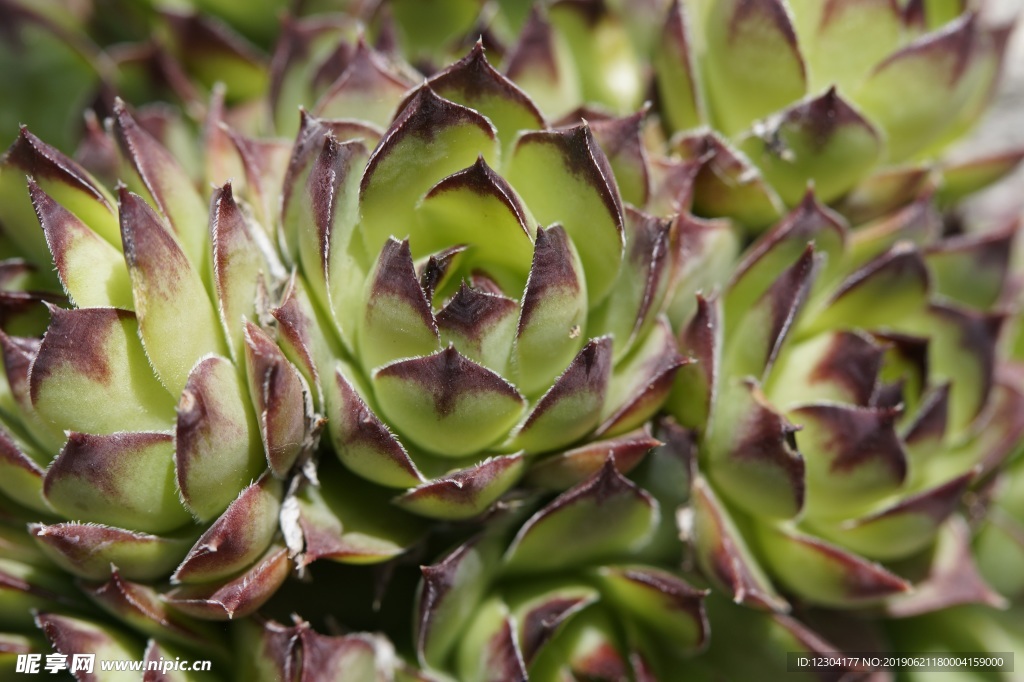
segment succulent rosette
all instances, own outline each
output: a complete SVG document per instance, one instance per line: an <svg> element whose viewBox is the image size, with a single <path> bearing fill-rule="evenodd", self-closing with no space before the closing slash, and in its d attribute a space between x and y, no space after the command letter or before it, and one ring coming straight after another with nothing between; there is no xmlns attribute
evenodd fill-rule
<svg viewBox="0 0 1024 682"><path fill-rule="evenodd" d="M854 229L810 196L750 248L721 295L700 299L695 317L680 333L681 348L699 361L680 370L669 408L682 424L701 431L699 468L688 509L679 518L703 572L738 601L769 609L787 608L775 585L807 602L841 608L879 606L893 615L910 615L965 601L998 602L970 560L970 538L958 513L968 492L991 477L1018 448L1024 427L1021 390L1005 372L997 347L1003 315L993 311L1003 288L1013 230L934 241L927 236L937 225L927 196L891 217Z"/></svg>
<svg viewBox="0 0 1024 682"><path fill-rule="evenodd" d="M1018 151L956 164L935 160L947 145L968 131L982 114L996 87L1009 27L988 28L970 3L843 1L731 0L724 2L673 2L654 59L661 113L670 130L679 132L674 149L687 158L709 158L694 208L703 214L732 216L751 226L767 226L779 219L784 208L797 205L810 182L821 202L837 203L843 212L858 222L890 211L912 200L933 174L941 177L940 197L950 202L1001 176L1022 158Z"/></svg>
<svg viewBox="0 0 1024 682"><path fill-rule="evenodd" d="M6 191L29 176L24 197L9 192L3 223L27 251L47 249L67 298L62 305L49 305L49 323L42 339L0 334L6 380L0 406L0 477L4 530L17 550L3 566L5 614L22 613L4 626L18 632L32 623L30 607L39 611L36 621L60 653L88 651L140 659L147 635L156 642L224 656L228 649L224 633L201 621L243 618L263 605L303 560L304 536L279 518L294 509L296 476L315 479L313 457L322 425L319 394L278 342L271 321L301 306L302 284L286 277L268 233L235 198L230 182L214 190L208 207L180 165L119 102L110 130L121 150L126 181L113 196L83 168L24 129L5 156L0 181ZM319 529L318 541L344 543L347 551L331 555L337 562L383 562L403 552L420 535L416 520L388 507L388 495L364 485L339 501L332 496L344 479L329 482L303 507L309 514L330 503L334 527ZM129 636L94 619L97 608L137 632ZM16 541L27 522L32 544Z"/></svg>
<svg viewBox="0 0 1024 682"><path fill-rule="evenodd" d="M328 431L342 464L362 478L405 492L395 502L407 510L441 519L477 516L509 489L538 455L578 448L562 462L589 462L593 471L602 461L591 450L620 447L638 453L636 429L657 411L682 360L662 313L677 259L677 224L623 205L612 169L588 125L549 129L529 99L488 64L479 43L469 55L410 93L371 153L362 141L347 140L352 124L304 117L285 182L282 241L291 259L298 261L312 296L341 338L342 353L325 357L310 343L311 373L323 392Z"/></svg>

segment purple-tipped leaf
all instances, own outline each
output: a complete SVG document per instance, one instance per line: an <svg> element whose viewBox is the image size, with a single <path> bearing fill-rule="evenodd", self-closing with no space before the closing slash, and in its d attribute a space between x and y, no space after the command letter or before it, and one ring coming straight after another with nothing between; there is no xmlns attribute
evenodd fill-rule
<svg viewBox="0 0 1024 682"><path fill-rule="evenodd" d="M499 441L519 420L527 403L513 385L500 376L463 356L452 345L444 350L423 357L396 361L377 370L373 376L374 391L383 414L416 444L438 455L456 457L477 453Z"/></svg>
<svg viewBox="0 0 1024 682"><path fill-rule="evenodd" d="M481 154L495 165L498 152L498 146L493 127L486 118L472 110L439 97L427 85L418 90L392 124L369 159L360 184L361 227L367 258L374 259L392 235L402 238L416 226L415 206L424 193L441 179L471 165ZM412 232L414 247L417 240Z"/></svg>
<svg viewBox="0 0 1024 682"><path fill-rule="evenodd" d="M183 503L198 519L209 520L224 510L237 494L262 472L266 465L256 418L235 366L223 358L212 356L199 361L191 373L178 403L175 436L175 456L176 476Z"/></svg>
<svg viewBox="0 0 1024 682"><path fill-rule="evenodd" d="M571 444L594 430L600 424L601 412L607 399L612 367L612 340L608 337L601 337L586 344L552 386L538 401L512 437L509 446L529 453L546 452Z"/></svg>
<svg viewBox="0 0 1024 682"><path fill-rule="evenodd" d="M608 439L595 441L542 459L532 465L526 476L526 483L546 490L563 491L580 483L597 473L603 466L605 461L611 456L619 473L626 475L641 462L650 450L662 443L643 429L639 429Z"/></svg>
<svg viewBox="0 0 1024 682"><path fill-rule="evenodd" d="M357 44L345 70L318 102L314 111L315 115L322 118L347 118L358 119L382 126L387 126L405 94L414 84L390 66L384 57L360 39Z"/></svg>
<svg viewBox="0 0 1024 682"><path fill-rule="evenodd" d="M747 128L752 121L766 116L803 97L807 88L807 71L797 43L797 37L783 0L725 0L713 4L707 12L707 26L699 30L706 31L707 50L703 65L710 109L717 126L728 135L733 135Z"/></svg>
<svg viewBox="0 0 1024 682"><path fill-rule="evenodd" d="M202 200L185 171L166 148L151 135L143 129L121 101L117 100L114 106L114 133L122 153L136 173L155 204L170 223L184 252L197 273L206 273L209 258L207 224L208 212ZM122 214L122 235L125 220Z"/></svg>
<svg viewBox="0 0 1024 682"><path fill-rule="evenodd" d="M780 519L793 517L803 509L807 485L805 481L805 461L792 442L793 435L798 429L769 405L758 387L752 381L732 382L721 386L705 437L705 470L710 481L728 502L762 519Z"/></svg>
<svg viewBox="0 0 1024 682"><path fill-rule="evenodd" d="M560 222L579 251L591 304L602 301L610 292L623 257L624 243L622 203L607 158L596 142L589 126L583 124L563 130L530 132L519 137L507 167L507 177L523 199L538 222L547 225Z"/></svg>
<svg viewBox="0 0 1024 682"><path fill-rule="evenodd" d="M116 566L122 575L129 580L152 581L169 575L187 552L191 542L191 537L167 537L95 524L70 522L50 525L36 523L29 525L29 532L43 552L62 569L80 577L92 580L105 580L110 577L112 566Z"/></svg>
<svg viewBox="0 0 1024 682"><path fill-rule="evenodd" d="M126 261L131 279L136 314L139 322L140 335L148 357L161 381L173 395L178 395L184 387L191 369L200 358L209 353L228 355L221 325L202 279L203 270L187 257L178 241L164 225L161 218L138 196L122 188L120 194L120 219ZM205 224L207 216L204 210L202 219Z"/></svg>
<svg viewBox="0 0 1024 682"><path fill-rule="evenodd" d="M173 399L156 379L138 338L138 326L133 313L107 308L68 310L51 308L51 324L31 367L30 382L32 403L40 414L62 429L93 433L111 433L128 429L169 429L174 423Z"/></svg>
<svg viewBox="0 0 1024 682"><path fill-rule="evenodd" d="M287 549L282 546L272 545L253 567L228 582L217 584L186 585L175 588L163 597L167 602L183 613L204 620L228 620L247 617L269 600L291 572L292 564L288 557Z"/></svg>
<svg viewBox="0 0 1024 682"><path fill-rule="evenodd" d="M516 382L527 395L533 396L542 392L550 386L553 378L566 367L579 350L583 341L582 330L587 321L588 300L584 269L576 247L563 227L555 225L548 229L538 228L532 265L522 300L512 353L512 363Z"/></svg>
<svg viewBox="0 0 1024 682"><path fill-rule="evenodd" d="M228 578L249 566L259 558L269 546L278 530L278 517L281 505L282 487L279 481L265 474L256 482L241 491L237 497L198 540L172 575L172 582L185 584L210 582Z"/></svg>
<svg viewBox="0 0 1024 682"><path fill-rule="evenodd" d="M43 190L35 180L29 179L29 194L63 287L73 302L80 307L105 307L132 308L131 285L121 252Z"/></svg>
<svg viewBox="0 0 1024 682"><path fill-rule="evenodd" d="M489 458L473 466L449 473L437 479L424 483L396 499L395 504L404 509L420 515L435 519L458 520L479 516L519 481L525 469L525 460L522 454L518 454Z"/></svg>
<svg viewBox="0 0 1024 682"><path fill-rule="evenodd" d="M850 608L875 604L885 599L911 590L911 585L881 565L861 558L839 547L808 535L764 525L759 527L759 546L771 573L789 590L812 603L833 607Z"/></svg>
<svg viewBox="0 0 1024 682"><path fill-rule="evenodd" d="M267 461L275 476L283 479L301 454L309 450L312 430L311 399L306 384L298 370L289 362L275 343L261 328L250 322L245 327L246 365L249 381L249 391L256 414Z"/></svg>
<svg viewBox="0 0 1024 682"><path fill-rule="evenodd" d="M689 527L680 529L688 536L698 564L703 572L732 598L734 602L756 608L780 612L787 611L790 606L776 592L748 546L748 542L738 530L727 510L704 479L698 476L694 481L691 499L692 516L688 517Z"/></svg>
<svg viewBox="0 0 1024 682"><path fill-rule="evenodd" d="M653 531L659 516L659 504L646 492L620 475L609 458L599 473L563 494L535 514L522 526L506 553L506 563L509 571L525 574L576 567L631 552L642 545Z"/></svg>
<svg viewBox="0 0 1024 682"><path fill-rule="evenodd" d="M52 507L67 517L154 533L164 532L186 525L191 519L179 501L174 479L173 454L173 437L160 433L122 433L105 436L99 436L71 433L67 444L48 469L44 481L44 494Z"/></svg>
<svg viewBox="0 0 1024 682"><path fill-rule="evenodd" d="M380 485L403 488L417 485L424 480L399 440L369 407L339 367L325 385L325 408L328 421L327 426L337 456L347 468Z"/></svg>
<svg viewBox="0 0 1024 682"><path fill-rule="evenodd" d="M384 246L366 284L362 306L363 312L359 319L358 336L361 364L368 370L395 360L426 355L439 349L439 334L432 310L417 277L408 240L400 242L392 238Z"/></svg>

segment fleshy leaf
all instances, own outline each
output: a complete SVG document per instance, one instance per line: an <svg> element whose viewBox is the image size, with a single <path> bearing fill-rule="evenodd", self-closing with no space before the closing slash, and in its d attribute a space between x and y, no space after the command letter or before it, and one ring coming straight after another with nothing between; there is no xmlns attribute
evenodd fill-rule
<svg viewBox="0 0 1024 682"><path fill-rule="evenodd" d="M480 515L520 479L525 468L524 455L518 454L485 459L478 464L462 470L451 472L439 478L423 484L394 500L398 506L414 513L436 519L460 520Z"/></svg>
<svg viewBox="0 0 1024 682"><path fill-rule="evenodd" d="M940 528L961 503L961 498L974 477L974 472L969 472L940 485L909 496L880 510L863 517L843 522L832 528L825 526L818 529L825 537L865 557L878 560L893 560L907 557L927 547L935 538Z"/></svg>
<svg viewBox="0 0 1024 682"><path fill-rule="evenodd" d="M981 310L992 309L1003 292L1017 226L1010 228L980 235L947 239L932 246L925 251L925 260L934 279L936 293Z"/></svg>
<svg viewBox="0 0 1024 682"><path fill-rule="evenodd" d="M62 284L72 301L79 307L107 307L132 308L131 285L121 252L112 246L73 214L50 197L33 179L29 179L29 193Z"/></svg>
<svg viewBox="0 0 1024 682"><path fill-rule="evenodd" d="M449 653L459 642L466 626L479 605L497 570L500 560L500 551L495 537L475 539L457 548L437 564L421 567L423 576L416 604L415 638L417 653L421 664L442 667Z"/></svg>
<svg viewBox="0 0 1024 682"><path fill-rule="evenodd" d="M894 426L899 410L887 408L864 408L831 404L817 404L798 408L791 413L793 419L803 427L797 438L806 463L807 479L807 496L806 515L810 520L848 518L862 512L885 496L900 489L907 476L906 456Z"/></svg>
<svg viewBox="0 0 1024 682"><path fill-rule="evenodd" d="M951 385L949 420L950 433L957 433L971 422L983 408L990 393L995 363L995 347L1004 318L997 314L983 314L942 304L932 304L913 325L910 331L928 336L931 340L929 347L930 379L938 384L949 381Z"/></svg>
<svg viewBox="0 0 1024 682"><path fill-rule="evenodd" d="M646 207L651 189L648 155L644 138L644 124L648 114L649 104L642 109L626 117L588 120L595 138L605 153L624 201L638 207Z"/></svg>
<svg viewBox="0 0 1024 682"><path fill-rule="evenodd" d="M658 312L662 309L672 273L672 221L659 219L630 208L625 212L626 254L615 288L599 309L593 312L588 323L588 333L595 335L599 333L612 335L615 340L615 360L620 360L631 350L634 341L648 331Z"/></svg>
<svg viewBox="0 0 1024 682"><path fill-rule="evenodd" d="M639 568L600 568L598 573L606 595L638 624L644 630L644 634L677 651L681 648L686 651L700 650L706 643L709 635L709 628L702 601L709 592L694 588L681 579L669 573L645 567Z"/></svg>
<svg viewBox="0 0 1024 682"><path fill-rule="evenodd" d="M843 198L840 207L843 214L854 224L861 224L867 221L887 214L913 200L925 187L931 173L931 168L923 165L886 167L862 180L854 189Z"/></svg>
<svg viewBox="0 0 1024 682"><path fill-rule="evenodd" d="M598 440L558 454L547 457L533 464L527 474L526 481L529 485L552 491L562 491L580 483L598 472L610 456L614 458L615 468L623 475L627 474L639 463L652 448L660 445L660 441L654 438L643 428L605 440Z"/></svg>
<svg viewBox="0 0 1024 682"><path fill-rule="evenodd" d="M853 187L880 159L884 149L883 139L872 125L864 118L833 87L821 96L795 104L754 129L751 134L739 142L739 147L761 171L786 204L795 205L805 192L809 182L813 182L816 194L823 202L831 202Z"/></svg>
<svg viewBox="0 0 1024 682"><path fill-rule="evenodd" d="M480 452L500 439L519 421L526 403L514 386L500 376L463 356L452 345L444 350L424 357L397 361L378 369L372 378L382 413L416 444L439 455L457 457Z"/></svg>
<svg viewBox="0 0 1024 682"><path fill-rule="evenodd" d="M165 600L183 613L206 620L227 620L246 617L259 608L274 594L290 573L292 565L284 546L272 545L253 567L239 576L223 584L186 585L175 588L165 595Z"/></svg>
<svg viewBox="0 0 1024 682"><path fill-rule="evenodd" d="M759 527L760 549L772 573L790 590L811 602L827 606L847 608L873 604L891 596L910 591L911 585L879 564L867 561L840 548L813 537L764 525Z"/></svg>
<svg viewBox="0 0 1024 682"><path fill-rule="evenodd" d="M442 344L452 344L467 357L500 374L504 373L507 367L515 332L518 314L518 306L514 300L473 288L464 283L436 315L436 319Z"/></svg>
<svg viewBox="0 0 1024 682"><path fill-rule="evenodd" d="M836 402L862 406L867 406L874 395L886 348L861 332L841 331L816 336L787 350L774 368L766 391L774 404L786 410L799 403L816 402Z"/></svg>
<svg viewBox="0 0 1024 682"><path fill-rule="evenodd" d="M588 301L583 267L575 245L561 226L556 225L547 230L538 228L532 265L523 298L512 354L512 364L517 383L527 395L532 396L542 392L551 385L552 378L565 368L582 344L582 327L586 324Z"/></svg>
<svg viewBox="0 0 1024 682"><path fill-rule="evenodd" d="M138 339L138 328L134 315L130 312L106 308L71 310L51 308L51 323L32 368L30 379L32 403L40 414L62 428L89 433L111 433L128 429L168 429L174 422L173 399L156 380Z"/></svg>
<svg viewBox="0 0 1024 682"><path fill-rule="evenodd" d="M884 254L856 271L840 284L823 310L812 318L808 316L810 331L821 331L847 326L850 320L856 320L859 326L868 328L900 325L924 309L930 289L929 274L920 252L911 243L901 242ZM877 305L880 300L886 301L884 306Z"/></svg>
<svg viewBox="0 0 1024 682"><path fill-rule="evenodd" d="M798 48L796 35L783 0L726 0L713 3L708 13L706 30L707 50L704 63L704 79L707 85L710 108L718 127L729 137L747 128L752 121L770 114L803 97L807 88L807 77L803 59Z"/></svg>
<svg viewBox="0 0 1024 682"><path fill-rule="evenodd" d="M608 459L601 471L586 481L563 494L535 514L522 526L506 553L506 563L509 571L520 573L533 573L574 567L631 552L643 544L655 527L659 516L659 505L650 495L620 475Z"/></svg>
<svg viewBox="0 0 1024 682"><path fill-rule="evenodd" d="M264 474L260 480L245 488L199 539L175 571L171 581L178 583L197 583L223 580L246 568L260 557L270 544L278 530L278 517L281 505L282 485L276 480Z"/></svg>
<svg viewBox="0 0 1024 682"><path fill-rule="evenodd" d="M795 21L802 51L805 57L812 89L823 88L833 84L845 91L858 86L873 67L887 57L900 46L904 31L901 15L895 3L888 0L826 0L822 2L802 2L794 13L801 18ZM868 30L872 38L868 41L862 40Z"/></svg>
<svg viewBox="0 0 1024 682"><path fill-rule="evenodd" d="M182 644L208 652L216 651L224 645L217 632L210 624L198 622L177 613L161 600L159 593L152 587L126 581L115 568L109 580L100 584L84 583L83 589L92 601L105 611L134 630L172 642Z"/></svg>
<svg viewBox="0 0 1024 682"><path fill-rule="evenodd" d="M745 155L714 133L699 133L679 140L677 145L684 159L700 163L700 167L692 186L693 212L699 216L718 217L722 216L734 218L742 224L754 228L764 228L782 215L784 206L778 195L766 182L760 172Z"/></svg>
<svg viewBox="0 0 1024 682"><path fill-rule="evenodd" d="M123 102L118 99L114 106L114 132L123 154L129 161L156 205L172 226L183 252L188 258L195 272L203 276L208 273L209 255L207 226L208 212L202 200L185 171L171 153L144 129L128 111ZM123 240L127 247L129 240L124 238L125 224L124 209L122 205L121 228ZM125 204L123 191L120 203Z"/></svg>
<svg viewBox="0 0 1024 682"><path fill-rule="evenodd" d="M709 300L698 294L696 311L680 334L679 350L695 360L679 367L667 408L682 425L695 429L705 429L715 397L720 369L722 339L721 310L720 298Z"/></svg>
<svg viewBox="0 0 1024 682"><path fill-rule="evenodd" d="M730 341L725 344L722 362L723 374L733 377L752 376L760 380L770 370L806 299L815 277L816 261L813 246L809 244L800 258L790 267L779 274L777 278L753 305L742 311L742 319L730 319L729 315L736 312L732 307L727 308L727 337ZM727 297L727 305L734 302Z"/></svg>
<svg viewBox="0 0 1024 682"><path fill-rule="evenodd" d="M805 460L791 443L792 435L797 429L769 406L759 388L753 382L731 383L722 387L707 432L702 458L706 461L705 469L710 480L730 503L762 519L794 517L803 507L805 494Z"/></svg>
<svg viewBox="0 0 1024 682"><path fill-rule="evenodd" d="M602 422L597 431L598 435L606 436L623 433L639 426L648 421L661 407L671 390L676 372L689 361L678 353L676 343L667 321L661 318L642 342L612 373L602 414Z"/></svg>
<svg viewBox="0 0 1024 682"><path fill-rule="evenodd" d="M64 570L81 577L94 580L106 580L111 574L111 567L115 566L129 580L151 581L164 577L171 573L186 553L191 543L191 538L161 536L88 523L61 523L52 525L29 524L29 532L46 555Z"/></svg>
<svg viewBox="0 0 1024 682"><path fill-rule="evenodd" d="M200 519L207 520L220 513L250 481L257 477L266 465L257 424L235 367L226 359L214 356L202 359L193 369L179 400L177 415L175 459L177 480L183 502L192 513Z"/></svg>
<svg viewBox="0 0 1024 682"><path fill-rule="evenodd" d="M34 511L46 513L49 509L42 494L45 469L23 451L5 429L0 428L0 490L10 499Z"/></svg>
<svg viewBox="0 0 1024 682"><path fill-rule="evenodd" d="M900 618L911 617L946 609L963 604L984 604L995 609L1005 609L1008 602L990 587L979 572L972 549L972 531L964 519L954 516L947 521L938 532L930 571L926 579L917 583L913 592L891 598L885 606L885 613L891 617Z"/></svg>
<svg viewBox="0 0 1024 682"><path fill-rule="evenodd" d="M298 222L291 228L297 230L298 254L311 290L324 307L340 310L339 320L347 321L347 307L353 306L359 288L356 277L363 275L361 268L355 267L351 253L354 247L352 231L358 220L357 192L359 178L367 159L367 151L361 142L339 142L328 132L323 139L322 147L311 165L305 184L305 192L293 198L287 205L294 210L286 213L286 220ZM343 287L351 287L351 292L346 291ZM333 299L337 292L338 300Z"/></svg>
<svg viewBox="0 0 1024 682"><path fill-rule="evenodd" d="M396 108L412 84L391 68L382 56L370 47L360 38L345 70L320 100L313 112L319 117L336 119L351 118L385 126L389 123Z"/></svg>
<svg viewBox="0 0 1024 682"><path fill-rule="evenodd" d="M415 253L419 255L415 226L415 205L422 195L442 178L470 165L481 155L491 160L491 165L495 165L499 150L493 127L487 119L472 110L443 99L426 86L419 89L395 120L369 159L360 185L361 227L367 259L374 259L391 236L402 238L411 233Z"/></svg>
<svg viewBox="0 0 1024 682"><path fill-rule="evenodd" d="M1024 158L1024 149L1015 149L961 162L947 164L942 167L942 183L939 190L939 199L945 205L953 205L965 197L993 184L1016 169Z"/></svg>
<svg viewBox="0 0 1024 682"><path fill-rule="evenodd" d="M502 143L503 155L509 151L519 131L540 129L544 127L543 118L531 99L511 80L502 75L489 64L484 54L483 42L478 41L467 56L443 70L428 81L428 85L441 96L475 110L487 117L494 125Z"/></svg>
<svg viewBox="0 0 1024 682"><path fill-rule="evenodd" d="M611 375L612 340L606 336L591 341L580 351L567 368L536 404L512 438L510 447L533 453L550 451L570 444L589 433L599 425Z"/></svg>
<svg viewBox="0 0 1024 682"><path fill-rule="evenodd" d="M96 180L76 162L42 141L23 127L17 138L0 161L0 198L4 207L0 214L5 226L5 234L36 262L46 263L49 259L44 241L36 228L36 221L25 190L25 177L30 176L42 190L115 248L119 243L114 201Z"/></svg>
<svg viewBox="0 0 1024 682"><path fill-rule="evenodd" d="M920 150L952 124L972 89L973 51L977 36L977 17L973 14L965 14L936 33L926 35L907 45L878 65L856 91L854 97L868 117L883 129L887 138L887 162L894 163L905 160ZM899 92L901 97L893 98L892 92Z"/></svg>
<svg viewBox="0 0 1024 682"><path fill-rule="evenodd" d="M689 33L691 4L673 0L653 60L659 96L669 128L674 131L686 130L697 127L706 117L699 73L692 49L692 43Z"/></svg>
<svg viewBox="0 0 1024 682"><path fill-rule="evenodd" d="M232 186L230 182L213 191L211 202L209 223L213 248L213 279L216 292L216 302L220 320L232 351L231 357L239 362L243 356L243 320L255 318L255 305L261 274L270 275L269 268L254 239L249 221L244 216L234 198Z"/></svg>
<svg viewBox="0 0 1024 682"><path fill-rule="evenodd" d="M173 437L159 433L123 433L105 436L93 436L71 432L67 444L48 469L44 482L44 494L51 505L65 516L153 533L165 532L185 525L191 519L179 501L174 481L173 456Z"/></svg>
<svg viewBox="0 0 1024 682"><path fill-rule="evenodd" d="M420 227L414 247L419 253L434 253L456 244L470 245L465 256L473 262L485 265L488 270L506 274L507 291L521 290L524 282L518 275L529 267L533 235L531 218L519 197L511 186L488 166L481 155L473 165L441 180L427 192L417 210Z"/></svg>
<svg viewBox="0 0 1024 682"><path fill-rule="evenodd" d="M99 660L139 660L142 653L142 647L136 642L111 627L78 618L44 612L40 612L35 615L35 623L41 629L56 651L71 659L74 654L94 654Z"/></svg>
<svg viewBox="0 0 1024 682"><path fill-rule="evenodd" d="M275 476L283 479L302 452L309 448L311 399L304 381L298 371L284 356L281 350L265 332L250 321L245 325L246 361L250 396L254 405L267 461Z"/></svg>
<svg viewBox="0 0 1024 682"><path fill-rule="evenodd" d="M819 202L812 192L807 192L803 201L762 237L748 250L736 268L724 299L726 323L733 324L763 296L784 271L790 268L802 257L806 257L807 245L813 241L814 252L824 259L825 279L842 255L847 233L846 221Z"/></svg>
<svg viewBox="0 0 1024 682"><path fill-rule="evenodd" d="M359 321L358 342L360 350L360 361L365 369L375 368L395 360L425 355L436 351L439 346L439 334L430 304L417 278L408 240L400 242L392 238L386 242L375 267L368 278L364 292L363 313Z"/></svg>
<svg viewBox="0 0 1024 682"><path fill-rule="evenodd" d="M734 602L757 608L779 611L788 610L788 604L777 594L748 547L747 542L735 525L727 510L704 479L697 477L694 481L691 501L692 515L689 519L690 527L681 529L684 537L688 535L699 565L704 573L731 596Z"/></svg>
<svg viewBox="0 0 1024 682"><path fill-rule="evenodd" d="M304 566L321 559L351 564L369 564L387 561L405 552L420 539L423 527L416 519L389 504L391 491L368 485L336 464L331 468L321 462L320 469L320 486L308 485L293 499L286 502L286 514L290 514L292 503L297 507L297 521L302 540L301 553L297 558L298 565Z"/></svg>
<svg viewBox="0 0 1024 682"><path fill-rule="evenodd" d="M518 40L511 50L505 62L505 73L513 82L526 91L541 110L550 116L557 116L572 108L581 98L579 75L565 38L552 27L539 6L532 6L528 17L518 36Z"/></svg>
<svg viewBox="0 0 1024 682"><path fill-rule="evenodd" d="M563 130L530 132L520 136L507 166L507 177L523 199L536 219L543 224L561 223L579 252L591 305L599 303L610 293L620 266L624 250L623 211L620 197L607 159L587 125L583 124Z"/></svg>
<svg viewBox="0 0 1024 682"><path fill-rule="evenodd" d="M403 488L414 486L422 482L422 477L400 442L366 404L339 367L325 385L325 400L329 431L337 456L347 468L380 485Z"/></svg>
<svg viewBox="0 0 1024 682"><path fill-rule="evenodd" d="M143 344L159 378L173 395L178 395L184 387L191 369L200 358L209 353L228 355L220 323L198 270L186 257L179 243L149 206L139 197L122 188L120 195L120 218L126 260L131 278L135 308ZM188 334L181 333L187 324ZM207 219L204 211L203 224Z"/></svg>

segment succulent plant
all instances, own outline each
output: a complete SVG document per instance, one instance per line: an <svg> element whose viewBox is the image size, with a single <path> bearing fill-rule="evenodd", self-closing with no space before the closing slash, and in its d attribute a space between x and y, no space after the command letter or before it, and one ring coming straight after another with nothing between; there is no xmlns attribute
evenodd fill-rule
<svg viewBox="0 0 1024 682"><path fill-rule="evenodd" d="M269 680L735 679L789 675L785 652L976 646L971 630L1015 647L1012 618L1019 610L1020 458L1024 419L1019 288L1010 255L1016 227L963 236L943 235L939 209L1015 165L1016 152L959 166L934 159L979 116L996 82L1006 31L988 28L964 3L767 0L519 3L458 0L341 3L342 15L315 1L277 26L216 0L190 2L203 13L135 7L146 37L108 24L103 12L63 16L51 6L0 0L30 41L68 39L92 74L98 96L74 160L23 127L0 166L0 348L7 382L0 385L0 633L0 666L22 652L95 652L107 658L209 657L216 675ZM865 21L880 29L869 45L849 46ZM130 108L113 93L173 102ZM364 621L353 604L365 597L377 616ZM746 234L776 223L741 253Z"/></svg>
<svg viewBox="0 0 1024 682"><path fill-rule="evenodd" d="M720 296L702 299L695 317L681 333L681 347L700 361L681 370L669 408L682 423L702 432L700 463L690 507L681 520L702 568L739 601L772 609L780 606L773 582L809 602L842 608L882 603L895 614L945 606L944 600L990 599L986 587L959 574L962 591L920 590L903 598L919 568L910 558L939 553L934 542L946 524L960 524L955 515L965 492L990 476L1020 447L1024 398L996 349L1002 314L991 312L1003 289L1012 232L928 242L926 236L936 223L925 199L884 220L852 230L811 196L751 247Z"/></svg>

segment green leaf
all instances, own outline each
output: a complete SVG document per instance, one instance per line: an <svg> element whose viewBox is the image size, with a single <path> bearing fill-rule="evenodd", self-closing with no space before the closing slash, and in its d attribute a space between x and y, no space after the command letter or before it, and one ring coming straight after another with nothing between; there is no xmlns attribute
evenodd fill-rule
<svg viewBox="0 0 1024 682"><path fill-rule="evenodd" d="M710 107L716 126L729 137L749 127L753 121L768 115L803 97L807 89L807 77L804 62L797 45L797 37L782 0L723 0L712 4L708 14L706 30L707 49L703 65L703 79L707 86Z"/></svg>
<svg viewBox="0 0 1024 682"><path fill-rule="evenodd" d="M596 305L610 293L623 257L624 245L622 205L607 159L597 144L588 126L580 125L568 129L527 133L520 136L508 165L506 176L519 193L536 219L544 225L561 224L578 250L583 267L591 306Z"/></svg>
<svg viewBox="0 0 1024 682"><path fill-rule="evenodd" d="M63 570L90 580L106 580L111 574L112 566L116 566L121 573L130 580L149 581L162 579L171 573L188 551L194 536L178 536L156 535L95 524L70 522L50 525L30 523L29 532L43 552Z"/></svg>
<svg viewBox="0 0 1024 682"><path fill-rule="evenodd" d="M177 414L175 459L178 484L184 505L199 519L208 520L219 514L234 500L238 493L264 470L266 463L255 416L235 366L224 358L213 356L202 359L193 369L179 400Z"/></svg>
<svg viewBox="0 0 1024 682"><path fill-rule="evenodd" d="M373 377L374 391L382 411L401 433L421 447L441 456L458 457L477 453L496 443L519 421L525 407L525 401L512 384L493 372L468 359L450 347L428 356L394 362L377 370Z"/></svg>
<svg viewBox="0 0 1024 682"><path fill-rule="evenodd" d="M175 237L142 199L122 187L120 197L120 211L122 234L142 341L153 367L161 381L174 396L181 392L195 363L206 354L228 355L221 325L200 274L187 257Z"/></svg>
<svg viewBox="0 0 1024 682"><path fill-rule="evenodd" d="M114 307L129 309L133 306L131 284L122 254L46 193L35 181L29 179L29 192L62 284L72 301L79 307Z"/></svg>
<svg viewBox="0 0 1024 682"><path fill-rule="evenodd" d="M69 310L51 308L52 321L33 365L31 377L31 402L41 415L62 429L96 434L132 430L169 429L174 423L174 400L155 378L138 338L138 326L133 313L108 308Z"/></svg>
<svg viewBox="0 0 1024 682"><path fill-rule="evenodd" d="M44 493L50 504L64 516L152 533L166 532L187 524L192 520L179 501L174 479L173 439L170 435L158 433L122 433L105 436L92 436L72 432L66 445L48 469L44 482Z"/></svg>
<svg viewBox="0 0 1024 682"><path fill-rule="evenodd" d="M391 237L403 238L409 234L415 258L426 253L420 249L416 225L415 207L422 196L441 179L472 164L481 154L495 164L499 151L494 129L488 120L472 110L439 97L427 86L418 89L392 124L368 161L360 186L360 201L362 220L360 227L367 259L373 260Z"/></svg>
<svg viewBox="0 0 1024 682"><path fill-rule="evenodd" d="M641 547L653 531L659 516L658 503L647 493L620 475L609 460L601 471L590 479L563 494L530 518L521 528L506 553L506 564L510 572L528 574L574 568L631 554Z"/></svg>

